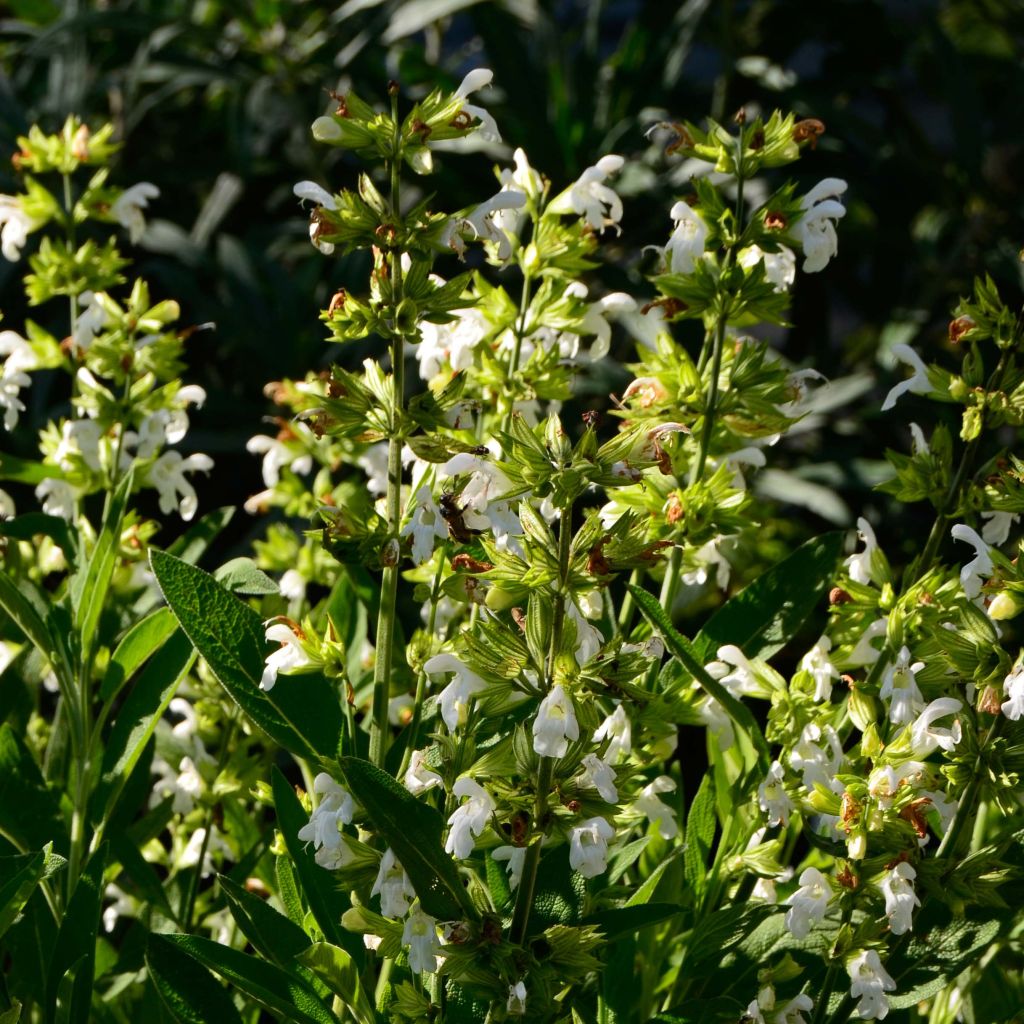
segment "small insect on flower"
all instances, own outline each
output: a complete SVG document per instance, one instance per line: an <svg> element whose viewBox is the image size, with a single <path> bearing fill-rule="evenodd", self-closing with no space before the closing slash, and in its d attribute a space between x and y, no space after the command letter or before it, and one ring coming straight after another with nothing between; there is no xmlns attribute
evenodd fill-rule
<svg viewBox="0 0 1024 1024"><path fill-rule="evenodd" d="M443 492L438 503L439 512L447 527L450 538L460 543L470 543L473 537L480 534L481 530L471 529L466 525L464 517L468 507L459 504L459 496L450 492Z"/></svg>

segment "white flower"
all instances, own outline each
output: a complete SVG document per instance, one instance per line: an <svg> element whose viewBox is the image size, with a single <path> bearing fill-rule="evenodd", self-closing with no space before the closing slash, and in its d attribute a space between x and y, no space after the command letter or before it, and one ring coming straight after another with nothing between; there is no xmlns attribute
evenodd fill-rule
<svg viewBox="0 0 1024 1024"><path fill-rule="evenodd" d="M383 854L377 876L371 891L371 895L379 895L381 900L381 915L390 918L399 918L405 916L416 894L406 873L389 846Z"/></svg>
<svg viewBox="0 0 1024 1024"><path fill-rule="evenodd" d="M173 813L185 815L192 811L202 792L203 780L192 758L186 756L181 758L176 771L167 762L160 758L155 758L152 763L152 770L159 776L153 786L150 805L154 806L171 795ZM210 760L208 754L205 760Z"/></svg>
<svg viewBox="0 0 1024 1024"><path fill-rule="evenodd" d="M472 853L475 845L474 838L480 836L485 830L496 807L495 802L484 788L470 778L462 777L455 782L452 791L454 796L465 799L464 803L454 811L448 819L449 831L444 850L460 860L468 858Z"/></svg>
<svg viewBox="0 0 1024 1024"><path fill-rule="evenodd" d="M802 247L804 255L803 271L809 273L820 272L837 253L838 245L835 222L845 215L846 210L838 198L847 190L847 183L841 179L826 178L801 198L801 207L805 211L791 233Z"/></svg>
<svg viewBox="0 0 1024 1024"><path fill-rule="evenodd" d="M569 858L572 869L589 878L598 876L606 870L607 865L608 841L614 837L614 827L604 817L595 817L585 821L579 826L572 829L570 835L570 851Z"/></svg>
<svg viewBox="0 0 1024 1024"><path fill-rule="evenodd" d="M140 182L125 190L112 205L111 213L121 226L128 230L131 243L136 244L141 238L145 230L145 218L143 212L150 200L158 197L161 193L157 186L148 182Z"/></svg>
<svg viewBox="0 0 1024 1024"><path fill-rule="evenodd" d="M615 773L611 766L594 754L588 754L583 759L583 773L580 780L581 785L594 787L605 801L614 804L618 802L618 795L615 783Z"/></svg>
<svg viewBox="0 0 1024 1024"><path fill-rule="evenodd" d="M834 728L828 725L823 729L815 723L809 723L803 728L799 741L793 746L788 758L790 766L794 771L802 772L804 786L810 793L817 783L829 790L833 785L835 774L843 759L842 745ZM823 739L827 746L827 750L819 744Z"/></svg>
<svg viewBox="0 0 1024 1024"><path fill-rule="evenodd" d="M694 552L688 555L688 561L694 562L695 568L681 573L681 581L689 586L702 585L709 581L711 568L715 569L715 586L723 591L728 585L732 566L719 549L719 544L726 538L717 537L707 542Z"/></svg>
<svg viewBox="0 0 1024 1024"><path fill-rule="evenodd" d="M509 1014L521 1016L526 1014L526 1008L527 990L524 982L521 980L514 985L509 985L509 993L507 1003L507 1011Z"/></svg>
<svg viewBox="0 0 1024 1024"><path fill-rule="evenodd" d="M609 351L612 331L608 320L609 314L615 317L636 310L636 301L624 292L612 292L588 305L583 315L580 331L582 335L594 335L596 339L585 356L590 361L605 359ZM579 282L573 282L566 288L566 294L570 294L575 290L584 293L580 296L586 298L587 288ZM578 351L578 337L570 334L569 337L576 338L575 350L570 350L568 358L576 358Z"/></svg>
<svg viewBox="0 0 1024 1024"><path fill-rule="evenodd" d="M419 795L435 787L444 784L441 776L426 766L426 749L412 751L410 762L403 781L407 790L414 795Z"/></svg>
<svg viewBox="0 0 1024 1024"><path fill-rule="evenodd" d="M981 594L982 580L992 575L994 569L989 547L976 531L963 524L956 524L950 529L953 538L972 545L975 550L975 558L961 568L960 579L966 596L972 600Z"/></svg>
<svg viewBox="0 0 1024 1024"><path fill-rule="evenodd" d="M735 490L746 490L747 484L741 468L743 466L748 466L756 468L763 468L767 462L766 456L761 448L749 446L727 454L724 458L724 462L732 471L733 475L731 485Z"/></svg>
<svg viewBox="0 0 1024 1024"><path fill-rule="evenodd" d="M865 585L874 582L880 582L876 577L873 564L872 554L878 550L878 544L873 530L869 522L862 517L857 519L858 536L865 546L863 551L850 556L846 562L846 567L850 577L854 581Z"/></svg>
<svg viewBox="0 0 1024 1024"><path fill-rule="evenodd" d="M429 560L433 553L436 539L445 540L448 534L447 527L428 486L422 486L416 493L414 510L412 516L401 530L401 537L412 537L412 556L415 564L420 565Z"/></svg>
<svg viewBox="0 0 1024 1024"><path fill-rule="evenodd" d="M872 641L886 634L888 622L886 618L879 618L871 623L861 635L850 654L845 660L845 665L855 667L873 664L877 661L880 655L880 650L873 646Z"/></svg>
<svg viewBox="0 0 1024 1024"><path fill-rule="evenodd" d="M423 666L427 674L455 673L455 677L442 691L439 696L442 718L450 732L454 733L460 725L465 723L469 702L473 695L486 689L486 682L450 653L441 653L428 660Z"/></svg>
<svg viewBox="0 0 1024 1024"><path fill-rule="evenodd" d="M1017 665L1004 680L1004 692L1007 699L1001 706L1002 713L1008 718L1014 721L1019 720L1024 714L1024 665Z"/></svg>
<svg viewBox="0 0 1024 1024"><path fill-rule="evenodd" d="M281 440L265 435L256 435L247 441L246 450L254 454L263 454L262 475L267 488L274 488L279 481L281 469L287 466L295 475L305 475L313 469L313 459L310 454L303 452L296 453Z"/></svg>
<svg viewBox="0 0 1024 1024"><path fill-rule="evenodd" d="M26 243L28 234L40 225L35 219L27 215L22 204L21 197L5 195L0 195L0 225L2 229L0 236L0 249L7 261L16 262L20 257L22 248Z"/></svg>
<svg viewBox="0 0 1024 1024"><path fill-rule="evenodd" d="M758 788L758 801L760 809L766 814L769 826L781 825L785 826L794 807L793 802L784 789L784 769L779 761L774 761L770 767L765 780Z"/></svg>
<svg viewBox="0 0 1024 1024"><path fill-rule="evenodd" d="M940 747L947 752L952 751L962 738L962 731L959 719L955 719L950 729L934 727L932 723L939 719L958 712L962 706L961 701L949 697L932 700L911 725L911 744L915 757L925 758L936 749Z"/></svg>
<svg viewBox="0 0 1024 1024"><path fill-rule="evenodd" d="M927 394L932 390L929 380L927 367L913 348L903 343L898 343L893 345L891 350L893 355L902 362L912 367L914 372L911 377L895 385L888 393L881 407L881 411L887 411L894 407L898 399L905 393Z"/></svg>
<svg viewBox="0 0 1024 1024"><path fill-rule="evenodd" d="M567 597L565 604L567 618L572 620L576 628L575 655L578 664L582 666L588 663L599 651L604 642L604 638L599 630L588 621L572 597Z"/></svg>
<svg viewBox="0 0 1024 1024"><path fill-rule="evenodd" d="M455 320L446 324L434 324L424 321L420 326L421 340L416 353L419 364L419 372L422 380L431 381L448 365L452 371L465 370L472 366L474 348L491 332L491 326L482 310L475 306L455 313Z"/></svg>
<svg viewBox="0 0 1024 1024"><path fill-rule="evenodd" d="M756 679L754 668L740 649L736 645L728 644L717 648L717 660L705 665L705 670L725 687L732 695L737 697L761 692L761 688Z"/></svg>
<svg viewBox="0 0 1024 1024"><path fill-rule="evenodd" d="M76 493L73 487L62 479L51 477L40 482L35 489L35 495L42 504L43 510L46 514L60 517L70 521L74 519L76 500Z"/></svg>
<svg viewBox="0 0 1024 1024"><path fill-rule="evenodd" d="M24 372L18 369L8 361L4 363L3 372L0 376L0 406L4 411L4 426L7 431L12 431L17 424L20 413L25 411L26 406L20 399L20 390L31 385L31 378Z"/></svg>
<svg viewBox="0 0 1024 1024"><path fill-rule="evenodd" d="M888 667L885 672L879 694L883 700L889 700L889 720L895 724L909 723L924 706L922 694L916 682L916 673L925 667L923 662L910 663L911 654L908 647L902 646L895 664Z"/></svg>
<svg viewBox="0 0 1024 1024"><path fill-rule="evenodd" d="M612 714L606 717L594 734L594 743L600 743L607 739L609 744L603 758L606 762L612 764L631 753L631 724L623 705L619 704L615 709Z"/></svg>
<svg viewBox="0 0 1024 1024"><path fill-rule="evenodd" d="M572 701L560 684L553 687L540 703L532 729L534 750L538 755L559 758L564 756L568 748L568 740L578 740L579 730Z"/></svg>
<svg viewBox="0 0 1024 1024"><path fill-rule="evenodd" d="M86 291L81 294L78 299L79 304L85 307L84 311L80 312L76 319L72 339L74 347L80 352L87 351L91 346L96 336L103 328L107 321L107 312L100 300L92 291Z"/></svg>
<svg viewBox="0 0 1024 1024"><path fill-rule="evenodd" d="M799 665L801 669L811 674L815 682L814 700L819 702L830 701L833 685L832 680L839 678L839 671L831 661L828 653L831 649L832 644L830 638L823 635L802 659Z"/></svg>
<svg viewBox="0 0 1024 1024"><path fill-rule="evenodd" d="M905 782L917 782L926 769L924 762L911 760L903 762L899 766L887 765L874 768L868 778L868 791L883 809L889 808L901 785Z"/></svg>
<svg viewBox="0 0 1024 1024"><path fill-rule="evenodd" d="M14 501L6 491L0 489L0 517L7 518L13 518L16 514L16 509ZM5 661L4 653L8 648L0 641L0 673L5 669L10 660L9 658Z"/></svg>
<svg viewBox="0 0 1024 1024"><path fill-rule="evenodd" d="M224 857L232 857L232 851L215 825L211 830L208 842L205 828L199 828L192 835L176 864L177 869L193 867L199 863L199 858L205 843L206 849L200 871L201 876L205 878L212 874L214 869L213 856L215 852Z"/></svg>
<svg viewBox="0 0 1024 1024"><path fill-rule="evenodd" d="M508 874L510 888L514 889L518 887L521 881L527 848L504 845L494 849L491 856L497 861L507 861L506 869Z"/></svg>
<svg viewBox="0 0 1024 1024"><path fill-rule="evenodd" d="M609 226L616 226L624 214L620 198L613 189L604 183L606 179L621 170L625 159L616 155L605 155L593 166L586 168L578 180L552 201L548 208L550 212L561 214L574 213L582 217L591 229L598 232Z"/></svg>
<svg viewBox="0 0 1024 1024"><path fill-rule="evenodd" d="M983 519L987 520L982 530L982 537L985 542L994 546L1000 546L1008 540L1011 527L1019 522L1020 514L1002 511L986 511L981 513Z"/></svg>
<svg viewBox="0 0 1024 1024"><path fill-rule="evenodd" d="M511 256L512 246L499 215L503 211L520 209L526 205L526 194L513 189L503 189L462 217L451 218L441 236L441 244L450 248L461 257L465 250L465 239L479 239L497 244L496 258L500 261L505 261Z"/></svg>
<svg viewBox="0 0 1024 1024"><path fill-rule="evenodd" d="M269 693L276 683L278 674L292 674L310 666L311 661L299 638L288 623L273 621L266 625L265 634L267 643L279 643L280 647L267 657L259 688Z"/></svg>
<svg viewBox="0 0 1024 1024"><path fill-rule="evenodd" d="M289 569L284 572L279 583L279 588L281 595L291 602L301 602L305 598L307 586L306 581L300 572L294 569Z"/></svg>
<svg viewBox="0 0 1024 1024"><path fill-rule="evenodd" d="M302 201L309 201L333 211L337 209L337 201L329 192L314 182L306 180L297 183L293 188L294 195Z"/></svg>
<svg viewBox="0 0 1024 1024"><path fill-rule="evenodd" d="M114 899L114 903L104 908L102 915L103 929L108 933L112 932L116 926L118 918L122 916L132 916L136 904L117 886L112 883L105 886L104 897Z"/></svg>
<svg viewBox="0 0 1024 1024"><path fill-rule="evenodd" d="M789 909L786 915L785 924L794 937L801 940L810 932L812 924L822 920L826 915L832 892L828 879L817 868L809 867L802 872L799 878L800 886L785 902Z"/></svg>
<svg viewBox="0 0 1024 1024"><path fill-rule="evenodd" d="M4 372L23 371L37 369L38 362L35 352L29 342L16 332L12 330L0 331L0 355L4 356Z"/></svg>
<svg viewBox="0 0 1024 1024"><path fill-rule="evenodd" d="M708 227L695 209L685 202L679 201L671 207L670 216L676 225L663 251L669 273L686 274L692 273L698 259L703 256L708 231Z"/></svg>
<svg viewBox="0 0 1024 1024"><path fill-rule="evenodd" d="M769 253L764 251L757 245L747 246L739 255L738 262L744 269L751 269L763 260L765 279L774 286L777 292L786 292L794 284L796 269L796 255L790 248L780 245L778 253Z"/></svg>
<svg viewBox="0 0 1024 1024"><path fill-rule="evenodd" d="M409 947L408 957L410 970L414 973L434 973L437 969L437 955L442 947L437 935L437 924L435 919L425 914L416 900L413 906L403 928L402 943Z"/></svg>
<svg viewBox="0 0 1024 1024"><path fill-rule="evenodd" d="M501 173L502 184L509 187L513 187L526 194L528 198L535 199L539 197L543 191L543 180L540 174L532 168L523 149L518 147L513 154L514 171L505 168Z"/></svg>
<svg viewBox="0 0 1024 1024"><path fill-rule="evenodd" d="M482 108L463 102L460 110L481 122L477 129L480 136L486 141L494 143L501 143L501 137L495 121L492 115ZM469 95L490 84L493 78L493 72L488 69L478 68L468 73L456 91L454 95L463 100Z"/></svg>
<svg viewBox="0 0 1024 1024"><path fill-rule="evenodd" d="M461 494L465 523L471 530L492 530L499 550L517 550L518 542L513 538L522 534L522 528L516 515L512 512L508 500L501 500L505 494L513 489L512 484L501 469L492 462L469 453L458 453L440 468L440 476L449 477L470 474L470 478Z"/></svg>
<svg viewBox="0 0 1024 1024"><path fill-rule="evenodd" d="M658 826L659 833L663 839L669 840L678 835L678 826L675 816L677 811L660 800L657 794L676 791L676 782L668 776L663 775L656 778L642 790L634 803L634 809L646 816L651 825Z"/></svg>
<svg viewBox="0 0 1024 1024"><path fill-rule="evenodd" d="M63 421L61 429L61 439L53 454L53 459L66 473L75 470L75 456L79 456L89 469L95 471L101 471L100 443L103 436L103 430L95 420L89 419Z"/></svg>
<svg viewBox="0 0 1024 1024"><path fill-rule="evenodd" d="M911 929L913 909L921 904L914 891L912 882L916 877L916 870L908 862L901 862L886 874L880 886L886 901L886 915L890 922L891 931L895 935L902 935Z"/></svg>
<svg viewBox="0 0 1024 1024"><path fill-rule="evenodd" d="M158 490L160 510L167 515L177 510L184 521L192 520L198 506L198 500L194 487L184 474L188 472L208 472L215 465L209 456L199 453L183 457L178 451L165 451L146 471L146 481Z"/></svg>
<svg viewBox="0 0 1024 1024"><path fill-rule="evenodd" d="M885 970L881 963L877 952L873 950L864 950L846 964L851 981L850 995L852 999L861 999L856 1009L861 1019L870 1020L883 1019L889 1012L888 1000L884 993L896 990L896 983Z"/></svg>
<svg viewBox="0 0 1024 1024"><path fill-rule="evenodd" d="M313 842L316 851L315 858L317 863L326 869L336 869L344 864L347 858L347 851L338 826L350 824L355 812L355 803L351 795L327 773L320 772L314 779L314 793L321 797L311 816L309 822L300 829L297 835L302 842Z"/></svg>

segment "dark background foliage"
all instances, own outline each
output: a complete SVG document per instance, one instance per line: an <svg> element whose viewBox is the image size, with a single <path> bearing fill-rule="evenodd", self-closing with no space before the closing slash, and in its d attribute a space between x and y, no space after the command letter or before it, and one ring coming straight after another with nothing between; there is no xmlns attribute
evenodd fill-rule
<svg viewBox="0 0 1024 1024"><path fill-rule="evenodd" d="M870 510L886 512L886 498L872 492L887 444L906 449L912 396L902 417L878 413L879 399L891 382L891 344L910 341L929 359L941 356L950 310L976 273L990 272L1012 302L1020 291L1022 230L1020 105L1024 84L1020 52L1024 7L994 0L833 0L826 4L801 2L533 0L349 0L341 5L309 0L9 0L0 38L0 149L14 151L16 136L36 120L51 130L73 111L95 124L112 119L124 144L115 177L123 185L150 179L163 190L136 256L139 270L160 294L180 299L185 323L216 322L217 330L192 336L189 375L211 393L186 444L215 456L218 470L200 487L201 509L237 502L261 487L257 462L243 447L271 410L262 393L264 383L340 357L325 344L317 313L338 286L362 287L363 261L326 259L313 249L291 186L306 177L336 188L353 183L355 165L343 155L313 144L308 124L330 104L324 90L349 84L369 100L381 99L392 77L412 96L438 80L454 83L472 66L493 67L496 87L485 100L510 146L520 145L559 188L606 151L639 160L621 182L626 205L623 234L606 249L617 265L594 272L593 289L647 294L640 247L667 237L671 202L686 188L676 165L644 140L644 129L659 118L729 118L741 105L788 108L825 121L828 131L815 152L795 168L804 185L833 174L850 182L839 257L823 274L798 279L791 330L779 339L787 358L836 378L852 374L850 401L773 456L773 465L790 469L786 494L799 497L802 528L818 530ZM444 158L431 186L453 210L492 193L494 154ZM0 305L12 327L23 317L18 266L0 262ZM29 423L41 425L56 399L44 386L33 387ZM912 510L889 534L914 547L917 518ZM592 395L622 387L622 376L592 382ZM7 161L0 166L0 192L16 187ZM371 345L339 356L357 362Z"/></svg>

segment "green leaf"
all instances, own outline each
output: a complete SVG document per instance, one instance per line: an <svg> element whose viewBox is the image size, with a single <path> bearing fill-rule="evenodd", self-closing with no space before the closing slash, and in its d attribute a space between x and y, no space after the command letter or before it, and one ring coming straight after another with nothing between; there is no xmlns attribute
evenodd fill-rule
<svg viewBox="0 0 1024 1024"><path fill-rule="evenodd" d="M711 660L721 645L736 644L748 658L768 659L793 638L809 615L824 602L833 582L834 571L842 548L844 533L833 531L808 541L729 600L711 617L694 640L693 646L701 663Z"/></svg>
<svg viewBox="0 0 1024 1024"><path fill-rule="evenodd" d="M314 991L306 982L275 965L203 937L183 934L171 934L164 937L166 941L224 978L257 1004L272 1013L280 1015L282 1019L300 1024L337 1024L337 1019L323 1004Z"/></svg>
<svg viewBox="0 0 1024 1024"><path fill-rule="evenodd" d="M121 640L111 657L99 691L101 701L111 701L147 658L148 658L167 641L178 627L173 613L168 608L160 608L131 627Z"/></svg>
<svg viewBox="0 0 1024 1024"><path fill-rule="evenodd" d="M689 641L674 629L668 616L655 597L638 586L627 583L628 589L643 614L661 634L670 653L677 658L686 670L709 695L719 702L736 725L745 732L756 750L763 774L767 772L772 760L766 741L750 710L704 670L702 659Z"/></svg>
<svg viewBox="0 0 1024 1024"><path fill-rule="evenodd" d="M702 780L687 816L685 839L684 868L686 880L699 897L704 892L706 885L706 871L710 850L714 837L716 820L714 788L709 774L705 774Z"/></svg>
<svg viewBox="0 0 1024 1024"><path fill-rule="evenodd" d="M0 570L0 606L45 659L51 663L62 685L66 687L72 675L66 649L51 632L45 620L44 598L26 581L17 584L6 572ZM38 601L31 599L34 594Z"/></svg>
<svg viewBox="0 0 1024 1024"><path fill-rule="evenodd" d="M572 869L563 851L555 851L540 860L535 885L533 904L529 922L531 934L536 934L553 925L577 925L582 918L587 898L586 879Z"/></svg>
<svg viewBox="0 0 1024 1024"><path fill-rule="evenodd" d="M383 836L406 872L425 912L442 921L468 918L475 921L479 915L463 885L455 862L444 849L442 841L444 820L435 809L417 799L387 773L368 762L354 757L343 757L339 763L352 792Z"/></svg>
<svg viewBox="0 0 1024 1024"><path fill-rule="evenodd" d="M23 741L14 731L10 723L4 723L0 728L0 830L24 848L43 849L51 842L66 843L66 828L55 793L48 788L37 763Z"/></svg>
<svg viewBox="0 0 1024 1024"><path fill-rule="evenodd" d="M48 515L38 512L33 512L20 515L12 519L0 520L0 536L29 541L40 535L47 536L61 548L68 563L72 567L76 565L78 557L78 547L67 521L61 517Z"/></svg>
<svg viewBox="0 0 1024 1024"><path fill-rule="evenodd" d="M0 886L0 937L4 934L20 913L39 883L64 867L67 863L65 859L52 852L52 844L48 844L44 849L36 853L0 858L0 879L6 879Z"/></svg>
<svg viewBox="0 0 1024 1024"><path fill-rule="evenodd" d="M256 725L279 744L292 753L305 758L334 757L343 725L340 700L335 688L319 674L281 679L270 695L260 688L267 646L263 624L258 614L220 585L210 574L155 548L150 551L150 561L163 595L187 635L228 693Z"/></svg>
<svg viewBox="0 0 1024 1024"><path fill-rule="evenodd" d="M316 863L311 847L298 838L298 831L308 823L308 817L293 789L280 771L275 767L272 773L272 787L278 827L291 860L289 867L293 869L314 918L325 938L332 943L344 947L362 965L364 948L360 937L346 932L340 924L342 914L351 907L347 897L335 884L332 874ZM286 893L284 876L287 869L279 857L277 866L283 901L291 900L290 885ZM291 918L295 912L295 908L284 902ZM301 920L301 914L292 919Z"/></svg>
<svg viewBox="0 0 1024 1024"><path fill-rule="evenodd" d="M0 479L32 485L36 485L46 478L61 476L61 472L56 466L48 465L40 462L28 461L3 453L0 457Z"/></svg>
<svg viewBox="0 0 1024 1024"><path fill-rule="evenodd" d="M377 1024L377 1018L372 1004L364 991L360 982L358 968L350 955L338 946L328 943L315 943L296 956L297 961L312 971L325 982L332 992L340 998L359 1024Z"/></svg>
<svg viewBox="0 0 1024 1024"><path fill-rule="evenodd" d="M13 1000L11 1004L10 1008L0 1013L0 1024L19 1024L21 1016L22 1003L17 1000Z"/></svg>
<svg viewBox="0 0 1024 1024"><path fill-rule="evenodd" d="M648 904L653 896L661 879L680 854L681 850L677 848L662 860L628 900L626 906L638 906Z"/></svg>
<svg viewBox="0 0 1024 1024"><path fill-rule="evenodd" d="M125 784L181 682L194 663L195 653L191 641L179 630L160 648L160 656L150 660L138 677L117 713L103 756L101 779L94 798L98 818L105 823L110 817Z"/></svg>
<svg viewBox="0 0 1024 1024"><path fill-rule="evenodd" d="M149 935L145 958L149 974L161 999L174 1019L179 1024L240 1024L242 1019L231 997L207 969L172 943L158 935Z"/></svg>
<svg viewBox="0 0 1024 1024"><path fill-rule="evenodd" d="M259 954L269 960L285 967L312 943L309 936L298 926L259 897L249 892L226 876L218 875L218 881L231 913L239 928Z"/></svg>
<svg viewBox="0 0 1024 1024"><path fill-rule="evenodd" d="M583 918L580 925L593 925L599 928L608 942L630 935L646 927L666 921L682 912L682 908L673 904L649 903L642 906L627 906L600 911Z"/></svg>
<svg viewBox="0 0 1024 1024"><path fill-rule="evenodd" d="M220 584L233 593L258 596L279 593L278 584L255 565L251 558L239 557L229 561L215 571L214 577Z"/></svg>
<svg viewBox="0 0 1024 1024"><path fill-rule="evenodd" d="M102 528L92 552L69 583L75 627L79 630L81 648L84 653L90 649L116 563L121 537L121 527L134 480L134 472L130 468L109 499Z"/></svg>
<svg viewBox="0 0 1024 1024"><path fill-rule="evenodd" d="M57 1006L59 989L67 993L66 1009L68 1024L88 1024L93 986L96 942L99 925L103 891L103 873L106 865L107 847L105 843L91 856L77 882L59 929L50 964L46 994L48 1016L52 1016Z"/></svg>

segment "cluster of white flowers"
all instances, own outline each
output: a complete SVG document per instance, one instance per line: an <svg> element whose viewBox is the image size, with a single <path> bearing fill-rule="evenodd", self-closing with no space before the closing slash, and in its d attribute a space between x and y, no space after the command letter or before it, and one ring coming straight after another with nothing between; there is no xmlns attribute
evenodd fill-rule
<svg viewBox="0 0 1024 1024"><path fill-rule="evenodd" d="M355 803L350 793L334 780L329 774L321 772L314 778L314 793L321 798L312 812L309 822L298 831L298 838L304 842L314 843L316 862L325 868L334 869L345 865L348 855L339 826L352 823L355 810Z"/></svg>

